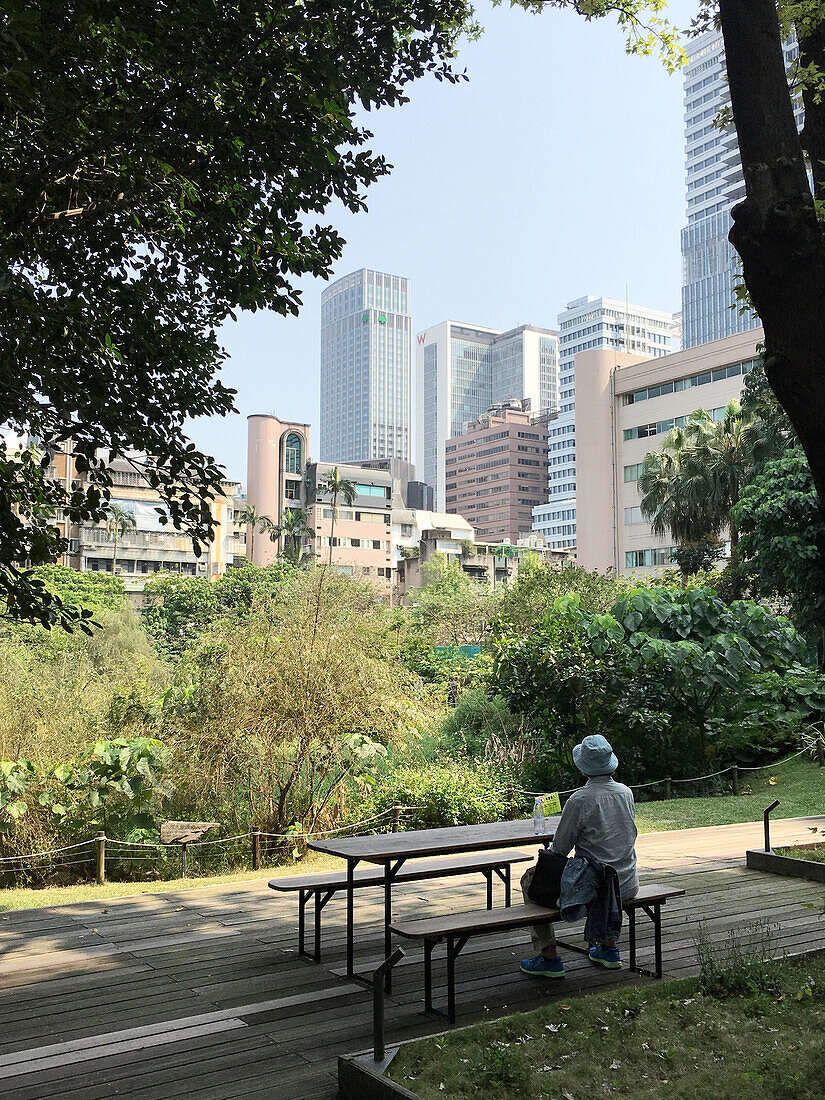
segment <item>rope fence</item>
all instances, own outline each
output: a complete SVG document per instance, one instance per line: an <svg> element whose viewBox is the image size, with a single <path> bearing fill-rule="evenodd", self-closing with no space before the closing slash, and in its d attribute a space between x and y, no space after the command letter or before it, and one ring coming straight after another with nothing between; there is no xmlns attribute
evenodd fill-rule
<svg viewBox="0 0 825 1100"><path fill-rule="evenodd" d="M268 832L255 827L248 832L214 839L179 842L124 840L109 837L102 831L95 837L58 848L32 853L22 853L0 857L0 873L45 870L52 872L75 866L95 865L95 880L101 885L106 880L106 865L139 864L156 866L166 861L174 850L180 855L182 877L187 877L187 857L189 849L197 848L219 849L249 841L249 854L253 870L258 870L261 862L261 840L292 841L343 834L384 820L395 832L400 828L403 814L418 807L397 804L380 813L333 829L306 831ZM69 852L77 853L84 848L88 849L88 855L81 859L58 858ZM37 864L44 860L42 867Z"/></svg>
<svg viewBox="0 0 825 1100"><path fill-rule="evenodd" d="M395 832L401 827L403 814L420 808L396 803L393 807L372 816L331 829L274 833L255 828L247 832L208 840L162 842L158 841L123 840L108 837L102 830L95 837L60 847L37 852L0 856L0 873L58 871L74 867L92 866L94 879L100 884L106 881L106 865L152 866L154 870L167 862L171 853L177 850L180 860L181 877L187 877L187 855L189 849L209 849L217 852L231 845L247 844L252 870L258 870L261 864L262 840L291 842L342 834L384 821ZM671 785L702 782L728 774L732 776L733 794L740 794L740 773L772 770L814 750L808 745L782 760L755 766L733 764L705 775L686 778L670 777L629 785L634 790L660 786L665 787L665 799L671 798ZM548 791L530 791L515 785L507 787L508 800L512 802L515 796L544 797ZM571 795L578 787L557 792L560 796ZM284 845L266 845L274 850ZM81 849L87 849L87 854L82 856Z"/></svg>
<svg viewBox="0 0 825 1100"><path fill-rule="evenodd" d="M733 764L719 770L704 775L687 778L677 778L665 777L657 780L634 784L627 784L632 791L655 786L664 786L666 790L666 798L670 798L670 784L685 784L705 781L722 775L731 774L733 782L734 793L739 795L739 772L753 772L769 770L779 767L800 756L811 751L810 747L806 746L780 761L774 761L767 764L755 766L748 766ZM531 797L544 797L548 792L529 791L519 787L511 787L511 791ZM560 795L569 795L579 788L574 788L556 792Z"/></svg>

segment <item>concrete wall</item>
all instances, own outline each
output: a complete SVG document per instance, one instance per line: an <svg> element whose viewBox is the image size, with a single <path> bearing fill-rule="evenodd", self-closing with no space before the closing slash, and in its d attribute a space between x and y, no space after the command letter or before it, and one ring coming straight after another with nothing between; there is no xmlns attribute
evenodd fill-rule
<svg viewBox="0 0 825 1100"><path fill-rule="evenodd" d="M577 562L585 568L602 571L613 567L615 558L615 477L613 443L614 432L612 378L615 371L647 360L610 349L594 349L577 354L575 361L576 431Z"/></svg>

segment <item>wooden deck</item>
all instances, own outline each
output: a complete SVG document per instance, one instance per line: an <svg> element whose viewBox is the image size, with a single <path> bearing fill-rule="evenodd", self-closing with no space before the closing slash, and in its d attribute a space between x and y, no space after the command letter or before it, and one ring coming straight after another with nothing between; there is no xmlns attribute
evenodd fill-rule
<svg viewBox="0 0 825 1100"><path fill-rule="evenodd" d="M274 895L263 881L0 915L0 1094L7 1100L54 1097L69 1100L113 1097L227 1100L232 1097L329 1100L337 1095L336 1055L370 1046L372 998L364 988L330 972L343 962L344 897L334 899L325 910L324 960L317 967L296 957L296 899ZM794 953L825 947L825 919L804 905L822 900L822 886L745 870L744 859L717 858L643 872L643 879L682 886L688 893L664 909L666 976L684 976L695 969L694 938L703 919L715 938L759 920L774 924L776 949ZM458 1024L524 1009L612 983L644 980L624 971L609 975L575 956L567 955L568 980L548 988L517 973L517 960L529 951L527 935L521 933L470 943L457 962ZM445 1022L423 1016L422 965L413 948L396 970L394 990L387 1004L387 1042L443 1030ZM459 879L397 888L396 919L484 905L484 883ZM358 962L362 968L381 961L381 891L369 891L356 901L356 917L364 935ZM646 920L640 919L640 951L650 943ZM444 977L438 964L436 983Z"/></svg>

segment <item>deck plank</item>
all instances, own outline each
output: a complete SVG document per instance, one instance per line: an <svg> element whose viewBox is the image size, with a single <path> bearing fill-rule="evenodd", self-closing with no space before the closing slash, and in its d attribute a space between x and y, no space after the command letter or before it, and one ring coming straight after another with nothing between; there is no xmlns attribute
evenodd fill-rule
<svg viewBox="0 0 825 1100"><path fill-rule="evenodd" d="M0 1091L6 1100L38 1100L59 1094L62 1100L103 1100L116 1095L138 1100L176 1100L181 1096L212 1100L263 1100L275 1088L291 1100L334 1100L337 1054L370 1046L372 1005L369 992L337 975L344 956L344 905L336 898L324 912L323 962L317 967L296 956L296 899L272 893L263 880L170 894L146 895L3 915L0 932ZM684 976L697 972L696 939L702 925L715 942L759 924L770 924L776 953L825 948L825 922L805 904L821 902L821 886L747 870L742 858L714 856L708 860L652 858L642 878L687 890L663 909L665 975ZM493 1017L614 985L643 980L625 970L610 975L567 953L567 980L559 987L530 981L516 970L519 958L530 950L527 931L471 940L456 963L458 1023ZM421 953L417 944L403 943L407 956L395 970L393 994L386 999L387 1037L390 1042L443 1030L445 1021L424 1016ZM394 896L394 920L438 915L484 906L484 883L444 879L400 887ZM357 965L370 969L382 959L382 898L376 893L357 897ZM637 923L640 960L653 951L649 922L640 916ZM443 957L435 953L435 1001L443 999ZM582 927L555 925L559 938L580 939Z"/></svg>

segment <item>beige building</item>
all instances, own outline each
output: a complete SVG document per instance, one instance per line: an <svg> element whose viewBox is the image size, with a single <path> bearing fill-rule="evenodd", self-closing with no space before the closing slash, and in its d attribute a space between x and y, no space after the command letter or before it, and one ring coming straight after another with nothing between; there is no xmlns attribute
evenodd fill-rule
<svg viewBox="0 0 825 1100"><path fill-rule="evenodd" d="M256 509L258 515L279 524L288 508L306 511L308 499L303 473L308 459L310 425L301 423L283 422L273 415L254 414L248 417L247 484L247 504ZM252 550L251 558L256 565L268 565L278 557L279 546L263 533L256 531L253 540L252 531L247 529L247 541Z"/></svg>
<svg viewBox="0 0 825 1100"><path fill-rule="evenodd" d="M167 513L158 491L151 486L142 473L147 463L144 455L133 453L109 463L112 482L110 501L134 519L134 528L118 532L117 543L106 523L73 523L63 514L57 524L70 546L60 563L81 571L114 572L122 578L126 593L139 599L146 581L157 572L177 573L214 579L220 576L244 554L243 535L238 530L234 519L238 506L240 487L236 481L221 482L222 493L211 502L215 539L203 547L200 557L195 555L192 538L162 520ZM68 491L72 484L87 485L86 476L78 473L71 453L64 446L49 449L48 476L61 482Z"/></svg>
<svg viewBox="0 0 825 1100"><path fill-rule="evenodd" d="M446 478L445 487L446 511L464 516L474 529L479 540L517 542L520 536L531 531L533 508L545 502L548 465L548 431L546 418L535 424L530 416L530 400L512 400L491 406L488 412L468 425L464 433L447 440L445 459Z"/></svg>
<svg viewBox="0 0 825 1100"><path fill-rule="evenodd" d="M393 478L391 470L373 469L355 464L317 462L310 465L305 473L309 500L307 524L314 533L313 550L319 564L329 561L331 557L333 567L340 573L367 578L389 592L393 577L392 526ZM323 490L324 478L336 468L340 477L352 483L356 494L352 505L339 499L333 531L333 508L330 494Z"/></svg>
<svg viewBox="0 0 825 1100"><path fill-rule="evenodd" d="M614 569L617 573L650 572L672 564L672 539L655 537L641 515L637 480L647 454L660 449L667 433L700 407L720 418L728 401L740 396L744 378L758 359L757 346L765 339L760 328L655 359L643 359L604 349L580 352L575 361L577 463L578 563L586 568L601 570Z"/></svg>

